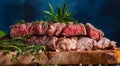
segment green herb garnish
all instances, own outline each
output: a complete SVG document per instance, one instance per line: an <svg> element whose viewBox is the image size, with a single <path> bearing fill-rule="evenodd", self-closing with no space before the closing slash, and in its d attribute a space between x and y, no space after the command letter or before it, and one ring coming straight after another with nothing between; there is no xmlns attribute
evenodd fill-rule
<svg viewBox="0 0 120 66"><path fill-rule="evenodd" d="M15 23L17 24L25 24L25 20L20 20Z"/></svg>
<svg viewBox="0 0 120 66"><path fill-rule="evenodd" d="M13 51L17 51L17 54L15 55L12 55L13 59L12 57L12 61L16 61L17 60L17 56L16 55L18 55L18 56L24 54L31 54L38 58L40 58L39 55L39 51L46 52L45 47L43 46L38 46L27 44L23 44L22 42L26 39L22 38L18 38L20 39L16 39L2 40L0 42L0 50L6 50L7 53L8 51L8 53L12 51L15 52Z"/></svg>
<svg viewBox="0 0 120 66"><path fill-rule="evenodd" d="M13 54L12 57L11 61L14 62L18 60L17 56Z"/></svg>
<svg viewBox="0 0 120 66"><path fill-rule="evenodd" d="M0 37L2 37L6 35L6 33L2 31L0 31Z"/></svg>
<svg viewBox="0 0 120 66"><path fill-rule="evenodd" d="M46 14L50 16L46 19L49 21L58 22L65 22L66 23L71 22L75 22L74 18L72 18L73 14L74 13L69 13L68 10L68 6L66 4L65 2L63 8L61 8L59 4L57 7L57 13L55 14L54 10L51 4L48 4L50 8L50 11L44 11L45 15Z"/></svg>

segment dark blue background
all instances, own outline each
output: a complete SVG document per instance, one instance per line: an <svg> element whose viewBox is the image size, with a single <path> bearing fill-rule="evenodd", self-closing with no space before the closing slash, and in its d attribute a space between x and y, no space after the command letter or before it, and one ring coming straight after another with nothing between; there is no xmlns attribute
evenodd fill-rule
<svg viewBox="0 0 120 66"><path fill-rule="evenodd" d="M119 42L120 36L120 0L0 0L0 30L2 30L9 33L9 27L10 25L15 23L16 21L24 19L26 21L32 21L40 19L44 19L44 16L43 11L45 10L49 10L48 3L51 3L55 9L56 11L56 7L58 4L63 5L64 1L65 2L67 3L69 7L69 11L71 12L75 12L76 13L73 17L80 22L84 23L89 22L93 24L95 26L100 29L104 32L106 37L112 40L114 40L118 42L118 46L120 44L120 40Z"/></svg>

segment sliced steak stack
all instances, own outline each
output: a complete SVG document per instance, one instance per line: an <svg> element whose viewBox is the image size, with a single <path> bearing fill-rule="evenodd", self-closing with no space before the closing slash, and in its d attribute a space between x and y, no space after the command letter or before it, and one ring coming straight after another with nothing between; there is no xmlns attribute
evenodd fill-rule
<svg viewBox="0 0 120 66"><path fill-rule="evenodd" d="M115 49L116 47L116 42L112 41L111 41L108 39L104 37L104 33L100 30L96 28L91 24L89 23L83 24L81 23L77 24L71 23L67 24L59 22L54 23L40 22L30 22L32 23L18 24L12 25L11 28L10 36L11 38L24 37L29 36L31 37L27 37L26 42L30 44L39 45L45 45L47 50L58 51L83 51L98 50L111 49Z"/></svg>

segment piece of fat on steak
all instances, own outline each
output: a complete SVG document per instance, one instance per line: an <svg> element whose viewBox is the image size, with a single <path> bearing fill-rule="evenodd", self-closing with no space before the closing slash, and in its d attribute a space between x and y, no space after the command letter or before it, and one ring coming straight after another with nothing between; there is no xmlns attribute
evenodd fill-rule
<svg viewBox="0 0 120 66"><path fill-rule="evenodd" d="M59 24L59 22L55 23L51 23L48 25L48 29L47 32L48 36L53 36L55 34L57 27Z"/></svg>
<svg viewBox="0 0 120 66"><path fill-rule="evenodd" d="M98 43L93 39L86 37L81 37L83 38L79 38L76 45L76 50L79 51L87 51L92 50L93 46L93 44L94 44Z"/></svg>
<svg viewBox="0 0 120 66"><path fill-rule="evenodd" d="M58 39L58 38L53 36L53 37L50 38L50 40L46 45L46 50L48 50L55 51L56 49L56 43Z"/></svg>
<svg viewBox="0 0 120 66"><path fill-rule="evenodd" d="M77 24L68 24L64 29L62 35L65 36L73 36L82 35L86 35L86 30L85 26L81 23Z"/></svg>
<svg viewBox="0 0 120 66"><path fill-rule="evenodd" d="M57 45L56 51L58 52L61 51L66 51L75 50L76 49L77 37L66 38L64 37L59 39L58 40L56 45Z"/></svg>
<svg viewBox="0 0 120 66"><path fill-rule="evenodd" d="M98 40L100 40L104 35L104 33L100 30L96 28L91 24L90 23L86 23L85 27L86 25L87 35L93 39Z"/></svg>
<svg viewBox="0 0 120 66"><path fill-rule="evenodd" d="M94 46L94 49L116 49L116 42L115 41L111 41L108 39L104 37L105 38L103 38L97 42Z"/></svg>
<svg viewBox="0 0 120 66"><path fill-rule="evenodd" d="M28 31L26 25L24 24L16 24L14 25L13 25L9 28L11 28L10 35L11 38L18 37L23 37L27 35L28 35Z"/></svg>
<svg viewBox="0 0 120 66"><path fill-rule="evenodd" d="M56 28L55 34L56 36L60 36L61 33L66 26L66 24L64 23L59 23L59 24Z"/></svg>

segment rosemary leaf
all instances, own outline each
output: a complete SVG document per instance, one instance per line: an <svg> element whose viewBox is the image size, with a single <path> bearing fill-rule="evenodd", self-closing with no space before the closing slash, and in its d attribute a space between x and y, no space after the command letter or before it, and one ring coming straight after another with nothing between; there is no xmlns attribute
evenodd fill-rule
<svg viewBox="0 0 120 66"><path fill-rule="evenodd" d="M50 8L50 12L51 12L53 16L54 14L54 10L51 4L50 3L48 4Z"/></svg>
<svg viewBox="0 0 120 66"><path fill-rule="evenodd" d="M44 13L48 14L49 16L53 16L53 14L48 11L44 11Z"/></svg>
<svg viewBox="0 0 120 66"><path fill-rule="evenodd" d="M58 12L58 18L60 21L61 17L61 10L60 5L57 6Z"/></svg>

